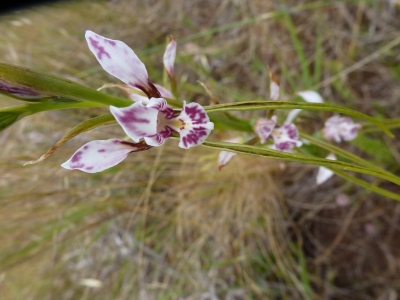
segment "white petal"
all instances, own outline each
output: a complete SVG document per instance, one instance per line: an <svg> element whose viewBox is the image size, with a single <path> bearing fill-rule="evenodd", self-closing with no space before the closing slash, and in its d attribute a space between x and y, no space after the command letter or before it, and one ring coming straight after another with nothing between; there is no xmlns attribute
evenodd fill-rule
<svg viewBox="0 0 400 300"><path fill-rule="evenodd" d="M303 91L296 93L300 96L307 102L314 103L323 103L324 101L320 94L314 91L308 90L304 91Z"/></svg>
<svg viewBox="0 0 400 300"><path fill-rule="evenodd" d="M121 41L105 38L93 32L88 30L85 35L89 48L93 53L105 71L131 86L139 88L142 90L147 91L152 89L149 83L148 74L145 66L131 48Z"/></svg>
<svg viewBox="0 0 400 300"><path fill-rule="evenodd" d="M218 164L218 169L221 170L222 168L223 167L229 163L230 161L237 153L230 152L226 151L222 151L219 153Z"/></svg>
<svg viewBox="0 0 400 300"><path fill-rule="evenodd" d="M133 141L138 142L142 138L149 136L155 135L157 132L157 125L158 109L153 107L149 107L143 106L141 102L137 102L128 107L118 108L110 105L110 110L118 122L125 132Z"/></svg>
<svg viewBox="0 0 400 300"><path fill-rule="evenodd" d="M334 172L329 169L325 167L319 167L316 179L317 186L323 183L333 176ZM332 153L325 158L331 160L336 160L336 156Z"/></svg>
<svg viewBox="0 0 400 300"><path fill-rule="evenodd" d="M297 116L302 110L303 109L295 109L291 110L287 116L286 120L285 120L284 124L288 124L293 123L294 120Z"/></svg>
<svg viewBox="0 0 400 300"><path fill-rule="evenodd" d="M77 169L89 173L96 173L112 167L116 165L126 158L129 153L146 150L152 148L143 142L139 143L133 143L115 139L110 139L108 140L98 140L89 142L77 150L70 159L61 165L63 167L70 170Z"/></svg>
<svg viewBox="0 0 400 300"><path fill-rule="evenodd" d="M174 77L174 60L175 62L177 44L173 36L172 39L171 41L166 48L163 58L164 66L166 71L170 77Z"/></svg>

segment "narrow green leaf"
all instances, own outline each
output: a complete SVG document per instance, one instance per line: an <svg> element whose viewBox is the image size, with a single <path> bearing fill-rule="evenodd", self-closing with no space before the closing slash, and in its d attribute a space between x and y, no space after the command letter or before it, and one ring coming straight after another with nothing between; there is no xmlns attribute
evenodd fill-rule
<svg viewBox="0 0 400 300"><path fill-rule="evenodd" d="M318 139L304 133L300 133L300 137L310 142L310 143L329 151L334 153L337 155L350 160L363 166L374 169L381 171L379 172L384 172L390 175L392 175L391 173L381 168L375 164L363 159L362 158L347 151L339 147L333 145L329 143Z"/></svg>
<svg viewBox="0 0 400 300"><path fill-rule="evenodd" d="M335 168L331 168L332 171L337 175L364 188L383 196L390 198L394 200L400 201L400 195L381 188L365 181L357 178L345 172L339 170Z"/></svg>
<svg viewBox="0 0 400 300"><path fill-rule="evenodd" d="M84 132L91 130L100 126L111 124L115 123L116 121L113 115L107 114L90 119L83 122L79 124L73 128L67 133L53 146L44 154L37 160L28 162L23 165L35 164L41 162L57 150L61 146L69 140L78 135Z"/></svg>
<svg viewBox="0 0 400 300"><path fill-rule="evenodd" d="M379 121L372 117L351 109L343 107L320 103L297 102L281 101L267 101L263 102L259 101L248 101L244 102L233 103L223 104L219 104L211 106L205 106L204 108L208 113L212 113L224 111L243 111L258 110L281 109L299 109L308 110L329 111L349 115L353 117L362 119L374 124L380 128L388 135L391 137L395 137L393 135L387 127Z"/></svg>
<svg viewBox="0 0 400 300"><path fill-rule="evenodd" d="M392 174L388 174L385 172L381 172L377 170L344 162L312 157L296 154L284 152L256 146L221 142L206 141L201 145L210 148L227 151L255 156L282 160L299 162L330 168L335 168L341 170L357 172L363 174L374 176L378 178L384 179L394 183L400 186L400 178Z"/></svg>
<svg viewBox="0 0 400 300"><path fill-rule="evenodd" d="M57 98L79 101L88 101L106 105L112 105L120 107L132 105L132 101L128 99L124 99L112 96L102 93L90 88L69 80L52 75L34 71L18 66L2 63L0 63L0 89L6 94L20 99L29 100L30 96L32 101L48 101L57 102Z"/></svg>

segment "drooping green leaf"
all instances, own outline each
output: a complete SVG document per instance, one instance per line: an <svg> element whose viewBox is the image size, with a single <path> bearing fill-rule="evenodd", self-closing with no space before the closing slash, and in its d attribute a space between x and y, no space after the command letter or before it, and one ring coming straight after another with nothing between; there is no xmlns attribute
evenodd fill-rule
<svg viewBox="0 0 400 300"><path fill-rule="evenodd" d="M111 124L115 123L116 121L113 115L107 114L90 119L83 122L79 124L73 128L67 133L53 146L44 154L37 160L28 162L23 165L35 164L41 162L57 150L61 146L69 140L78 135L84 132L89 131L100 126Z"/></svg>

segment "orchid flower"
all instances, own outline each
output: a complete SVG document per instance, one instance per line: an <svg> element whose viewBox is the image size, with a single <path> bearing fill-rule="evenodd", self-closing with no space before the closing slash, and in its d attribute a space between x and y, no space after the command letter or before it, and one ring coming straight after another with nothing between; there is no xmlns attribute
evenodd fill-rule
<svg viewBox="0 0 400 300"><path fill-rule="evenodd" d="M104 38L90 31L86 31L86 37L89 47L105 70L127 84L123 88L129 91L133 89L140 89L151 99L147 100L140 98L130 106L121 108L110 106L110 110L116 120L126 133L134 142L128 142L116 139L95 141L89 142L76 151L70 159L61 166L67 169L78 169L82 171L92 173L99 172L116 165L127 157L128 153L146 150L150 148L162 145L166 139L176 133L180 135L179 147L186 149L203 143L214 127L203 107L195 102L187 104L183 100L183 107L180 113L175 113L173 109L168 105L166 100L160 97L160 91L166 93L162 88L158 89L155 85L151 83L148 77L146 68L136 55L127 45L120 41L116 41ZM170 73L174 55L170 53L166 61ZM177 46L172 45L168 51L172 51Z"/></svg>
<svg viewBox="0 0 400 300"><path fill-rule="evenodd" d="M297 128L294 124L288 124L286 123L280 127L276 127L276 123L277 119L275 115L271 119L267 119L261 118L257 120L254 126L254 130L259 137L262 144L264 144L271 136L274 142L271 148L273 149L287 152L291 152L294 147L301 147L302 143L299 139L299 134Z"/></svg>
<svg viewBox="0 0 400 300"><path fill-rule="evenodd" d="M135 142L133 143L116 139L101 141L93 141L86 144L76 151L70 159L61 166L67 169L78 169L82 171L92 173L99 172L116 165L127 157L128 153L146 150L153 147L162 145L166 139L172 136L173 132L180 133L180 138L179 147L186 149L203 143L215 125L209 119L203 107L196 103L184 104L183 108L179 115L175 115L174 110L168 106L166 100L162 98L151 98L145 107L140 100L128 107L119 108L111 106L110 111L128 136ZM144 142L140 140L144 138Z"/></svg>
<svg viewBox="0 0 400 300"><path fill-rule="evenodd" d="M355 123L348 117L342 117L335 115L326 120L325 125L323 129L323 134L327 140L333 140L338 143L342 141L350 141L356 138L358 131L361 127L361 124Z"/></svg>
<svg viewBox="0 0 400 300"><path fill-rule="evenodd" d="M317 185L319 185L323 183L333 176L334 172L331 170L325 167L321 167L323 166L319 167L318 172L316 177L316 181ZM332 153L331 153L325 158L331 160L335 160L337 159L335 155Z"/></svg>

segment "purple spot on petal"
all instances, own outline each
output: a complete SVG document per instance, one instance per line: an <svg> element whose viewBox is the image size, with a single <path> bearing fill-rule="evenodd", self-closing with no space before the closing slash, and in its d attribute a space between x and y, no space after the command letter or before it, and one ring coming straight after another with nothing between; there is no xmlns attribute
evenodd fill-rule
<svg viewBox="0 0 400 300"><path fill-rule="evenodd" d="M199 124L203 123L208 122L207 114L201 109L201 106L185 106L184 110L187 115L188 115L192 122L192 124Z"/></svg>
<svg viewBox="0 0 400 300"><path fill-rule="evenodd" d="M90 146L86 145L82 148L85 150L87 150L89 147Z"/></svg>
<svg viewBox="0 0 400 300"><path fill-rule="evenodd" d="M99 149L98 152L101 153L105 152L107 150L103 149Z"/></svg>
<svg viewBox="0 0 400 300"><path fill-rule="evenodd" d="M105 42L113 46L117 45L116 44L116 42L112 40L106 39L105 38Z"/></svg>
<svg viewBox="0 0 400 300"><path fill-rule="evenodd" d="M82 152L81 151L77 151L79 152L75 153L71 159L71 163L75 163L79 162L82 156Z"/></svg>
<svg viewBox="0 0 400 300"><path fill-rule="evenodd" d="M93 169L95 167L86 167L85 170L89 171Z"/></svg>
<svg viewBox="0 0 400 300"><path fill-rule="evenodd" d="M96 49L97 53L96 55L99 60L101 60L103 54L107 56L109 59L111 58L108 52L105 51L104 47L99 45L99 41L96 40L91 37L89 37L90 42L94 49Z"/></svg>

